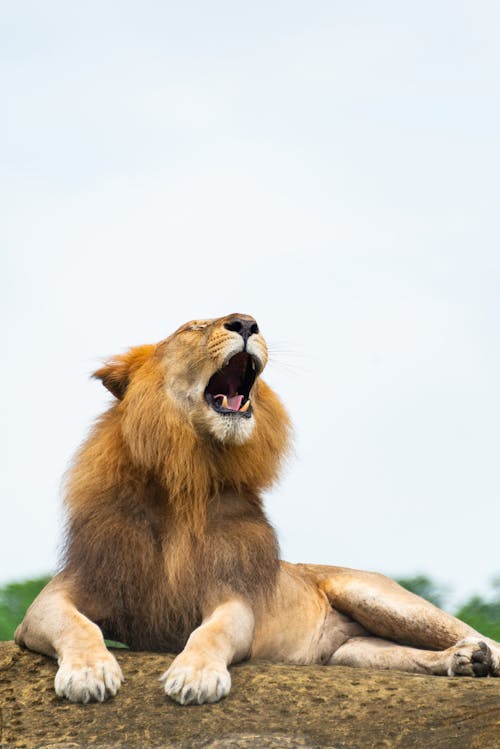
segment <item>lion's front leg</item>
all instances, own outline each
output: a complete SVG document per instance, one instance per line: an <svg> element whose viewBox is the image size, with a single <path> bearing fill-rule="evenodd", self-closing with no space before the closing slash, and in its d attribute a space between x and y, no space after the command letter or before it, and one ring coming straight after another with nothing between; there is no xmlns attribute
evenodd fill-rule
<svg viewBox="0 0 500 749"><path fill-rule="evenodd" d="M218 701L229 693L231 680L227 666L248 656L251 650L254 628L254 617L251 607L240 599L232 599L216 607L191 634L185 647L161 678L167 695L181 704L199 704Z"/></svg>
<svg viewBox="0 0 500 749"><path fill-rule="evenodd" d="M42 591L28 610L23 621L16 630L15 641L20 645L49 656L57 658L59 666L55 679L55 688L57 695L75 702L103 701L117 693L123 681L123 675L116 660L106 647L99 627L77 609L72 599L71 583L62 574L51 581Z"/></svg>

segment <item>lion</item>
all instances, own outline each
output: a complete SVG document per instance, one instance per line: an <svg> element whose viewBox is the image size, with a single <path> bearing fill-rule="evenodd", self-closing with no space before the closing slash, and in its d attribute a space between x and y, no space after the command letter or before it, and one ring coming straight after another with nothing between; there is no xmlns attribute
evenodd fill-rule
<svg viewBox="0 0 500 749"><path fill-rule="evenodd" d="M291 664L318 664L403 670L420 674L486 676L500 676L500 645L381 574L331 566L280 562L277 538L263 510L262 492L276 481L290 442L290 421L279 398L261 377L268 358L266 343L253 316L234 313L219 319L190 321L158 344L137 347L112 359L94 374L115 397L112 406L102 415L78 453L68 476L66 489L67 535L63 567L31 605L15 634L17 644L58 659L55 692L73 702L103 701L116 695L124 678L114 655L105 647L104 636L127 644L130 648L178 653L161 678L166 695L182 705L217 702L231 691L230 664L255 657Z"/></svg>

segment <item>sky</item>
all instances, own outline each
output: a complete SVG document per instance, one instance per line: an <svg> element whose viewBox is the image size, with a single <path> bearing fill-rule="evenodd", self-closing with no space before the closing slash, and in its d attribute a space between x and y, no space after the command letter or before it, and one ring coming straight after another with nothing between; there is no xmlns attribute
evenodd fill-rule
<svg viewBox="0 0 500 749"><path fill-rule="evenodd" d="M0 6L0 300L2 321L0 583L54 570L62 538L61 479L93 420L111 402L108 392L88 376L104 358L136 344L159 341L187 320L241 312L255 315L272 353L265 377L285 401L295 427L294 453L278 486L266 495L266 508L279 534L284 559L337 564L402 576L423 572L449 587L451 600L459 602L500 574L500 339L500 98L500 8L494 1L352 2L319 1L214 2L85 2L4 0Z"/></svg>

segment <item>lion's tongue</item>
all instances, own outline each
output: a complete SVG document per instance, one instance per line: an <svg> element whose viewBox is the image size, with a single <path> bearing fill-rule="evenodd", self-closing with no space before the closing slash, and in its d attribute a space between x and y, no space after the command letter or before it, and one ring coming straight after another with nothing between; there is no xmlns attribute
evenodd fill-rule
<svg viewBox="0 0 500 749"><path fill-rule="evenodd" d="M237 394L233 396L226 396L226 401L228 401L224 403L224 406L231 410L239 411L244 396ZM220 398L224 400L224 395L220 394L215 396L216 398Z"/></svg>

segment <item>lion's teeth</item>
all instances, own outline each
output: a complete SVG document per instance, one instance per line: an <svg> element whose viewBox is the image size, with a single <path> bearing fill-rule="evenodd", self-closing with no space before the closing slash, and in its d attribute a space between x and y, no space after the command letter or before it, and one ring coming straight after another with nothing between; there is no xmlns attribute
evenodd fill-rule
<svg viewBox="0 0 500 749"><path fill-rule="evenodd" d="M250 400L247 400L245 404L240 408L240 412L246 412L248 409L250 405Z"/></svg>
<svg viewBox="0 0 500 749"><path fill-rule="evenodd" d="M252 370L255 370L256 368L256 366L254 361L252 358L251 362Z"/></svg>
<svg viewBox="0 0 500 749"><path fill-rule="evenodd" d="M224 395L222 401L221 406L224 408L229 409L229 407L228 400L226 395Z"/></svg>

